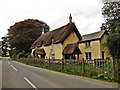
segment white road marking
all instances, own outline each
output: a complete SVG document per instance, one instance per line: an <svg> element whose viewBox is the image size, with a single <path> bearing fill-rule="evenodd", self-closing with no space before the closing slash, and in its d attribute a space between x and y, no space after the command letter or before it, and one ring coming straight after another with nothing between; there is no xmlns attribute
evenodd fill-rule
<svg viewBox="0 0 120 90"><path fill-rule="evenodd" d="M15 71L19 71L12 65L11 66Z"/></svg>
<svg viewBox="0 0 120 90"><path fill-rule="evenodd" d="M24 79L34 88L36 89L34 90L37 90L37 87L32 83L30 82L32 81L28 80L25 76Z"/></svg>

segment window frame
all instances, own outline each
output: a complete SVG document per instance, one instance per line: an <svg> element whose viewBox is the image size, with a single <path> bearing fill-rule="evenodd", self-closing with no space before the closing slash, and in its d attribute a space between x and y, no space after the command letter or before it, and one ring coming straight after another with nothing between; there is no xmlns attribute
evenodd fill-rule
<svg viewBox="0 0 120 90"><path fill-rule="evenodd" d="M85 52L86 58L86 60L91 60L92 58L92 53L90 52Z"/></svg>
<svg viewBox="0 0 120 90"><path fill-rule="evenodd" d="M91 46L91 41L87 41L86 43L85 41L85 48L90 48Z"/></svg>

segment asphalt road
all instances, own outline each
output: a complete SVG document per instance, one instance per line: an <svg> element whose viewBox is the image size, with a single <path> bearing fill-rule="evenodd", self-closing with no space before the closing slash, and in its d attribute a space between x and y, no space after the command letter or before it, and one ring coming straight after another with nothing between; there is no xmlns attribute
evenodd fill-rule
<svg viewBox="0 0 120 90"><path fill-rule="evenodd" d="M118 88L118 84L117 83L113 83L97 80L84 77L79 76L71 75L66 74L53 71L43 69L35 67L34 67L27 65L14 61L12 61L8 58L3 58L1 62L0 60L0 67L2 62L2 88ZM1 81L0 83L1 85Z"/></svg>

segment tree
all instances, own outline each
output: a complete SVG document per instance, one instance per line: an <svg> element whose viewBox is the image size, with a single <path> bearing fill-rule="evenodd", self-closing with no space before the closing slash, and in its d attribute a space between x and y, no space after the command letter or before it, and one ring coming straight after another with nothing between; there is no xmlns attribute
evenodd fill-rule
<svg viewBox="0 0 120 90"><path fill-rule="evenodd" d="M119 2L115 1L117 2L108 2L108 0L103 0L104 5L102 9L102 13L105 19L106 23L106 24L108 27L109 33L116 33L116 30L118 32L119 31L120 33L120 0Z"/></svg>
<svg viewBox="0 0 120 90"><path fill-rule="evenodd" d="M108 0L103 0L104 5L102 9L102 13L105 19L107 27L108 27L109 35L107 40L107 44L109 51L112 56L114 60L113 59L114 65L114 66L115 74L114 72L115 80L116 80L120 82L120 65L119 67L120 61L120 1L115 1L117 2L113 1L115 2L111 2Z"/></svg>
<svg viewBox="0 0 120 90"><path fill-rule="evenodd" d="M2 37L2 41L3 39L2 44L2 55L3 57L6 56L7 52L7 38L6 37Z"/></svg>
<svg viewBox="0 0 120 90"><path fill-rule="evenodd" d="M48 30L49 32L49 27L45 22L37 20L32 19L29 19L19 22L16 23L8 29L8 34L6 35L8 35L7 39L9 44L9 47L16 50L20 52L24 52L28 53L30 52L30 48L33 42L41 35L43 30L44 30L45 34Z"/></svg>
<svg viewBox="0 0 120 90"><path fill-rule="evenodd" d="M104 5L102 9L102 13L105 19L107 27L108 27L109 34L107 42L107 45L109 49L109 51L113 57L113 58L120 59L120 55L119 57L120 53L120 1L116 2L118 1L114 2L108 2L108 0L103 0Z"/></svg>

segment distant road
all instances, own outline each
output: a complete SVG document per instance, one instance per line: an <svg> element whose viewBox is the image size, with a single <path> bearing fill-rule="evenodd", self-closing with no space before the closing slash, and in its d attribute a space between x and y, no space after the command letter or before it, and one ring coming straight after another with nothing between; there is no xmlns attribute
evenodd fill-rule
<svg viewBox="0 0 120 90"><path fill-rule="evenodd" d="M3 58L2 61L2 88L118 88L118 84L117 83L113 83L97 80L84 77L77 76L73 75L70 75L53 71L43 69L35 67L34 67L27 65L14 61L12 61L8 58Z"/></svg>

